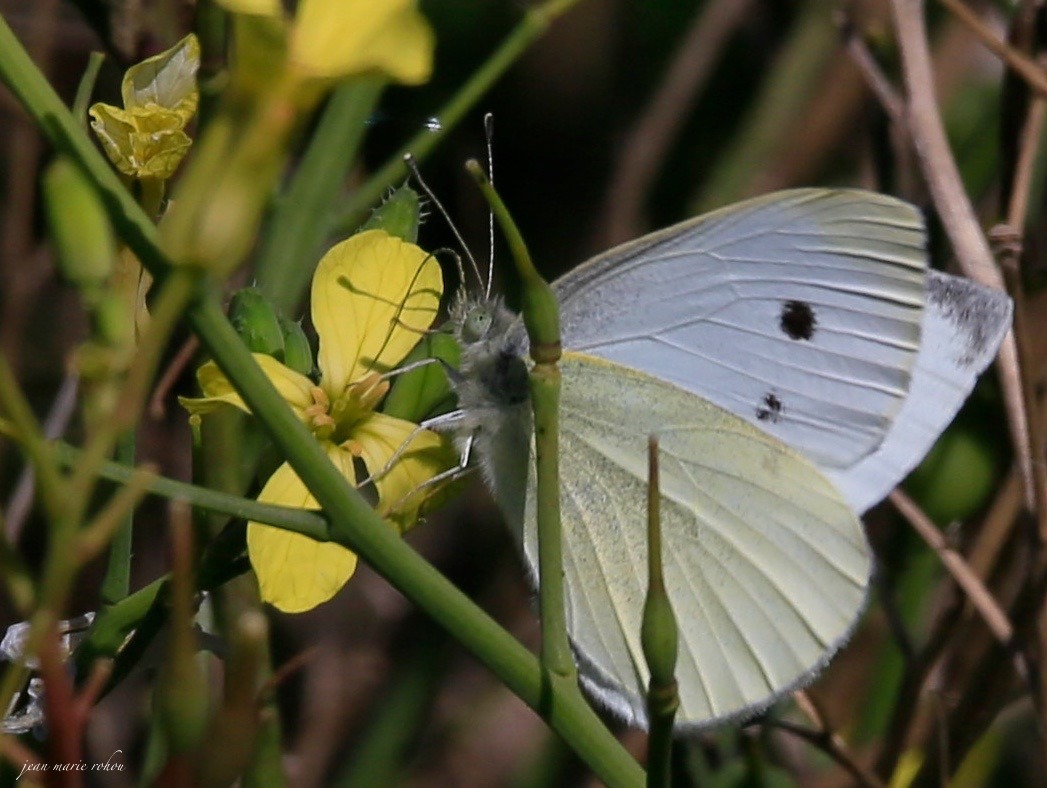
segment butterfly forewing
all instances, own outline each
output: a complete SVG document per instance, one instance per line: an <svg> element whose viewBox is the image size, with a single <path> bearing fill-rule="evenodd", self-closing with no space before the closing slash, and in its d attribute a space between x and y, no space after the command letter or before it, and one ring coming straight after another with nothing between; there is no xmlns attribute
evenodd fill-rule
<svg viewBox="0 0 1047 788"><path fill-rule="evenodd" d="M922 219L913 207L888 197L860 191L806 189L774 194L744 202L654 234L604 254L564 276L554 285L560 299L564 346L626 365L675 383L734 412L803 452L823 468L849 467L871 452L883 439L906 394L918 346L924 296L926 257Z"/></svg>
<svg viewBox="0 0 1047 788"><path fill-rule="evenodd" d="M822 468L856 511L863 512L886 496L924 457L942 432L951 422L970 393L978 377L992 361L1011 324L1012 304L1006 293L986 288L971 281L932 270L928 272L927 300L921 330L921 342L907 397L883 442L875 451L848 468Z"/></svg>
<svg viewBox="0 0 1047 788"><path fill-rule="evenodd" d="M667 587L681 630L677 674L681 695L680 725L693 727L759 710L812 675L847 636L862 608L871 562L859 522L828 481L805 459L740 419L672 385L584 354L568 354L562 363L561 436L562 513L570 631L588 687L607 705L629 719L642 720L647 672L639 645L640 621L646 585L646 439L651 432L661 436L662 524ZM536 559L532 496L525 519L525 551L533 570Z"/></svg>

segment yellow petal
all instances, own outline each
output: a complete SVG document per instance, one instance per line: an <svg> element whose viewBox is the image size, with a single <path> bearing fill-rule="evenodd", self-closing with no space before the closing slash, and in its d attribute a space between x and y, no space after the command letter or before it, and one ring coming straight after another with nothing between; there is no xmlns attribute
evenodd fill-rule
<svg viewBox="0 0 1047 788"><path fill-rule="evenodd" d="M197 88L196 77L200 62L200 46L195 34L189 34L172 47L129 68L122 82L122 93L125 109L129 110L150 105L157 106L175 113L184 127L196 112L199 96Z"/></svg>
<svg viewBox="0 0 1047 788"><path fill-rule="evenodd" d="M165 180L174 173L191 144L190 138L182 131L183 121L177 113L154 104L136 107L129 112L103 103L92 105L89 111L92 129L101 141L108 157L121 173L140 178L150 177Z"/></svg>
<svg viewBox="0 0 1047 788"><path fill-rule="evenodd" d="M233 18L233 59L231 71L231 87L234 93L257 99L273 90L286 66L288 26L281 13L270 15L241 15Z"/></svg>
<svg viewBox="0 0 1047 788"><path fill-rule="evenodd" d="M333 399L340 396L345 387L371 371L386 372L400 362L420 339L435 317L442 293L442 275L437 261L417 246L396 238L381 230L370 230L355 235L331 248L319 263L312 282L312 319L319 338L318 362L324 388Z"/></svg>
<svg viewBox="0 0 1047 788"><path fill-rule="evenodd" d="M379 500L377 511L391 521L402 533L414 525L421 507L438 491L436 487L422 487L426 482L438 474L454 466L458 460L457 454L449 440L429 430L424 430L415 435L408 447L389 471L374 482ZM407 440L419 425L379 413L374 413L355 427L352 438L360 448L363 461L370 473L375 474L382 470L394 454Z"/></svg>
<svg viewBox="0 0 1047 788"><path fill-rule="evenodd" d="M122 109L103 103L96 103L90 107L91 127L101 143L111 163L123 174L133 176L137 170L137 165L132 160L132 147L131 136L138 132L130 114Z"/></svg>
<svg viewBox="0 0 1047 788"><path fill-rule="evenodd" d="M426 19L417 11L415 0L301 0L293 28L290 60L294 68L308 76L327 79L335 79L378 72L402 83L418 84L427 80L431 74L434 38Z"/></svg>
<svg viewBox="0 0 1047 788"><path fill-rule="evenodd" d="M283 14L280 0L215 0L216 4L228 11L234 13L277 17Z"/></svg>
<svg viewBox="0 0 1047 788"><path fill-rule="evenodd" d="M192 414L202 414L210 412L223 405L231 405L249 413L249 409L239 394L213 361L208 361L197 370L197 379L204 396L200 398L179 398L180 403ZM255 353L253 357L284 399L303 420L303 411L314 404L312 394L315 384L307 377L285 366L271 356Z"/></svg>
<svg viewBox="0 0 1047 788"><path fill-rule="evenodd" d="M339 544L319 542L299 534L251 521L247 531L247 544L250 561L258 579L262 600L285 612L293 613L306 611L330 599L341 589L355 571L357 556ZM258 498L262 502L314 510L320 508L292 468L286 462L269 479ZM347 454L332 445L331 451L340 467L346 468L341 455ZM351 458L348 467L352 472Z"/></svg>

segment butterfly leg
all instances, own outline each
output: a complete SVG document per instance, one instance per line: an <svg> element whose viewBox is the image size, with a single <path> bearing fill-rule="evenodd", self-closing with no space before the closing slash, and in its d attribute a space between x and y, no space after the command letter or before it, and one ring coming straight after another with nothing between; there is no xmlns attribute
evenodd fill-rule
<svg viewBox="0 0 1047 788"><path fill-rule="evenodd" d="M394 452L382 468L357 483L358 489L372 483L386 475L403 456L412 442L423 432L429 430L437 431L454 429L459 425L463 417L463 413L456 410L424 421L413 429L407 437ZM468 461L468 453L458 466L463 468ZM471 449L472 436L468 440L468 445Z"/></svg>
<svg viewBox="0 0 1047 788"><path fill-rule="evenodd" d="M403 496L392 508L395 510L401 508L408 499L426 490L434 488L445 482L452 482L463 477L474 470L469 464L473 445L473 434L470 433L461 445L460 455L458 464L428 479ZM459 412L452 412L444 416L457 416L457 419L447 419L447 423L456 424L461 417ZM419 429L424 428L430 422L423 422ZM445 419L441 416L431 421ZM402 453L403 447L398 451ZM405 445L411 441L407 440Z"/></svg>

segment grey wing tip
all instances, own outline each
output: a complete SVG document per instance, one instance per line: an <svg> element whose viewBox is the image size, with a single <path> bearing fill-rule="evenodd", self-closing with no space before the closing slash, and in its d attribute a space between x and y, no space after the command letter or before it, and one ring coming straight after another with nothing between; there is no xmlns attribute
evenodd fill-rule
<svg viewBox="0 0 1047 788"><path fill-rule="evenodd" d="M927 287L927 302L938 310L956 329L958 337L963 339L966 350L958 362L979 372L987 366L995 356L998 348L1011 325L1013 306L1011 299L1001 291L985 287L968 279L956 277L933 270L928 272Z"/></svg>

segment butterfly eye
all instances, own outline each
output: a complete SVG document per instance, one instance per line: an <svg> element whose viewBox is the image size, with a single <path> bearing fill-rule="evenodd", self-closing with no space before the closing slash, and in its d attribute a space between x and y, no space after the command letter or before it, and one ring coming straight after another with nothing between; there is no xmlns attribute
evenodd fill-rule
<svg viewBox="0 0 1047 788"><path fill-rule="evenodd" d="M485 338L489 330L491 324L492 318L490 311L485 308L477 307L470 311L466 318L462 327L462 339L468 343L479 341Z"/></svg>

